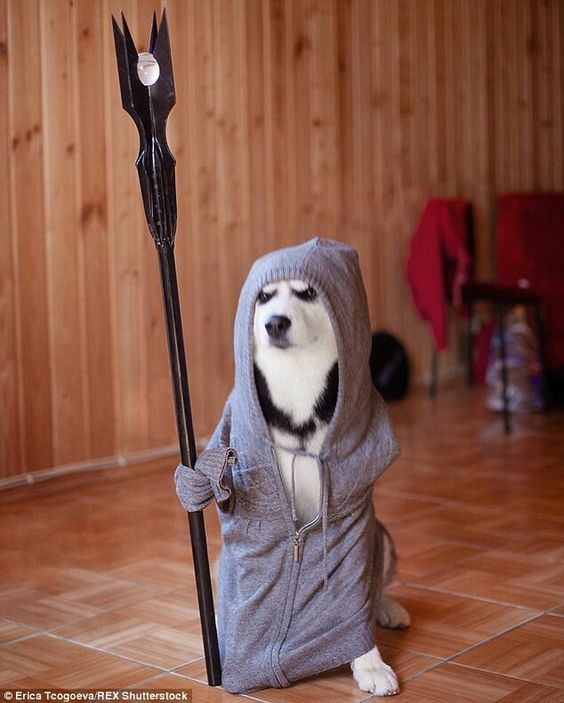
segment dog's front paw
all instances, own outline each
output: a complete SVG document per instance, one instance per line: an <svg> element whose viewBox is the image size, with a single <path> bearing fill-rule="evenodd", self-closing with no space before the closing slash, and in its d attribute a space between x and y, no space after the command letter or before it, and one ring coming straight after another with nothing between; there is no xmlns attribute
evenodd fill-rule
<svg viewBox="0 0 564 703"><path fill-rule="evenodd" d="M363 691L371 693L378 696L392 696L399 693L399 686L397 678L392 668L383 662L376 647L375 647L367 653L353 661L351 665L353 676L359 687Z"/></svg>
<svg viewBox="0 0 564 703"><path fill-rule="evenodd" d="M378 605L377 618L378 625L385 628L401 630L406 629L410 626L411 622L409 614L403 606L388 596L383 595Z"/></svg>

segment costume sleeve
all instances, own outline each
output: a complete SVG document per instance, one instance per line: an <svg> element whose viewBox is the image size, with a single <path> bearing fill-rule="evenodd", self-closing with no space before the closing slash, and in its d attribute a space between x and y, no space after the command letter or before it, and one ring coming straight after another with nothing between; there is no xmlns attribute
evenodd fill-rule
<svg viewBox="0 0 564 703"><path fill-rule="evenodd" d="M231 469L233 465L237 460L237 454L235 450L228 446L229 441L231 412L228 401L221 420L205 451L201 454L193 468L179 464L174 475L174 479L177 495L183 507L189 512L201 510L207 506L214 496L219 508L224 512L231 512L234 504Z"/></svg>
<svg viewBox="0 0 564 703"><path fill-rule="evenodd" d="M174 478L178 498L185 509L190 512L204 509L211 501L214 496L219 507L224 512L231 512L233 507L233 496L231 468L237 460L237 454L233 448L218 448L216 449L206 449L197 460L194 469L181 464L177 467Z"/></svg>

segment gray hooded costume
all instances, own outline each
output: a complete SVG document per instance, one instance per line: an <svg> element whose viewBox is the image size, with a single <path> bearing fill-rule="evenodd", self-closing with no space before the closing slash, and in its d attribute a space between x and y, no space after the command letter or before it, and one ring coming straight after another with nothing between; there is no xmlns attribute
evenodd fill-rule
<svg viewBox="0 0 564 703"><path fill-rule="evenodd" d="M383 584L383 529L374 516L372 501L373 482L399 454L397 444L384 404L371 383L369 364L371 336L367 303L356 251L345 244L316 238L301 245L270 253L255 262L241 291L235 324L235 383L220 422L194 470L180 465L175 476L177 493L186 510L202 509L215 496L219 509L223 542L219 570L219 590L217 607L223 686L229 692L247 692L268 687L285 687L295 681L353 660L373 648L377 605ZM318 520L296 531L255 386L253 366L253 323L256 298L263 285L282 279L301 279L316 289L328 311L336 337L339 369L338 403L317 459L321 480L321 502Z"/></svg>

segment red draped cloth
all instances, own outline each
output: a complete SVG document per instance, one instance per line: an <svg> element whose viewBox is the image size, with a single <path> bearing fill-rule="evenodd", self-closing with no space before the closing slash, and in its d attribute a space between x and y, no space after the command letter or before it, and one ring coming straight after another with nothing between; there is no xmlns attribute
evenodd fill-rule
<svg viewBox="0 0 564 703"><path fill-rule="evenodd" d="M422 318L428 321L431 326L437 350L442 350L448 348L447 302L452 301L455 307L462 311L462 286L470 279L472 260L469 252L471 235L470 224L471 202L461 199L431 199L426 204L411 242L407 262L406 272L415 304Z"/></svg>

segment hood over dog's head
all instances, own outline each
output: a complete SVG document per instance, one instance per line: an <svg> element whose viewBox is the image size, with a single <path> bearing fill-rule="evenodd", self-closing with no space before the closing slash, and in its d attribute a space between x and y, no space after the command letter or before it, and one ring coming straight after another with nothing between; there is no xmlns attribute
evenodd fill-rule
<svg viewBox="0 0 564 703"><path fill-rule="evenodd" d="M235 357L235 381L232 397L235 404L245 415L236 421L249 425L257 440L268 441L268 431L259 403L254 380L254 325L255 307L259 295L265 287L280 281L300 281L314 289L329 316L335 337L339 368L339 385L337 405L321 453L334 456L350 454L365 438L382 402L372 385L369 366L371 332L366 294L356 251L347 244L315 237L300 245L286 248L265 255L254 263L242 288L236 314L234 339Z"/></svg>

